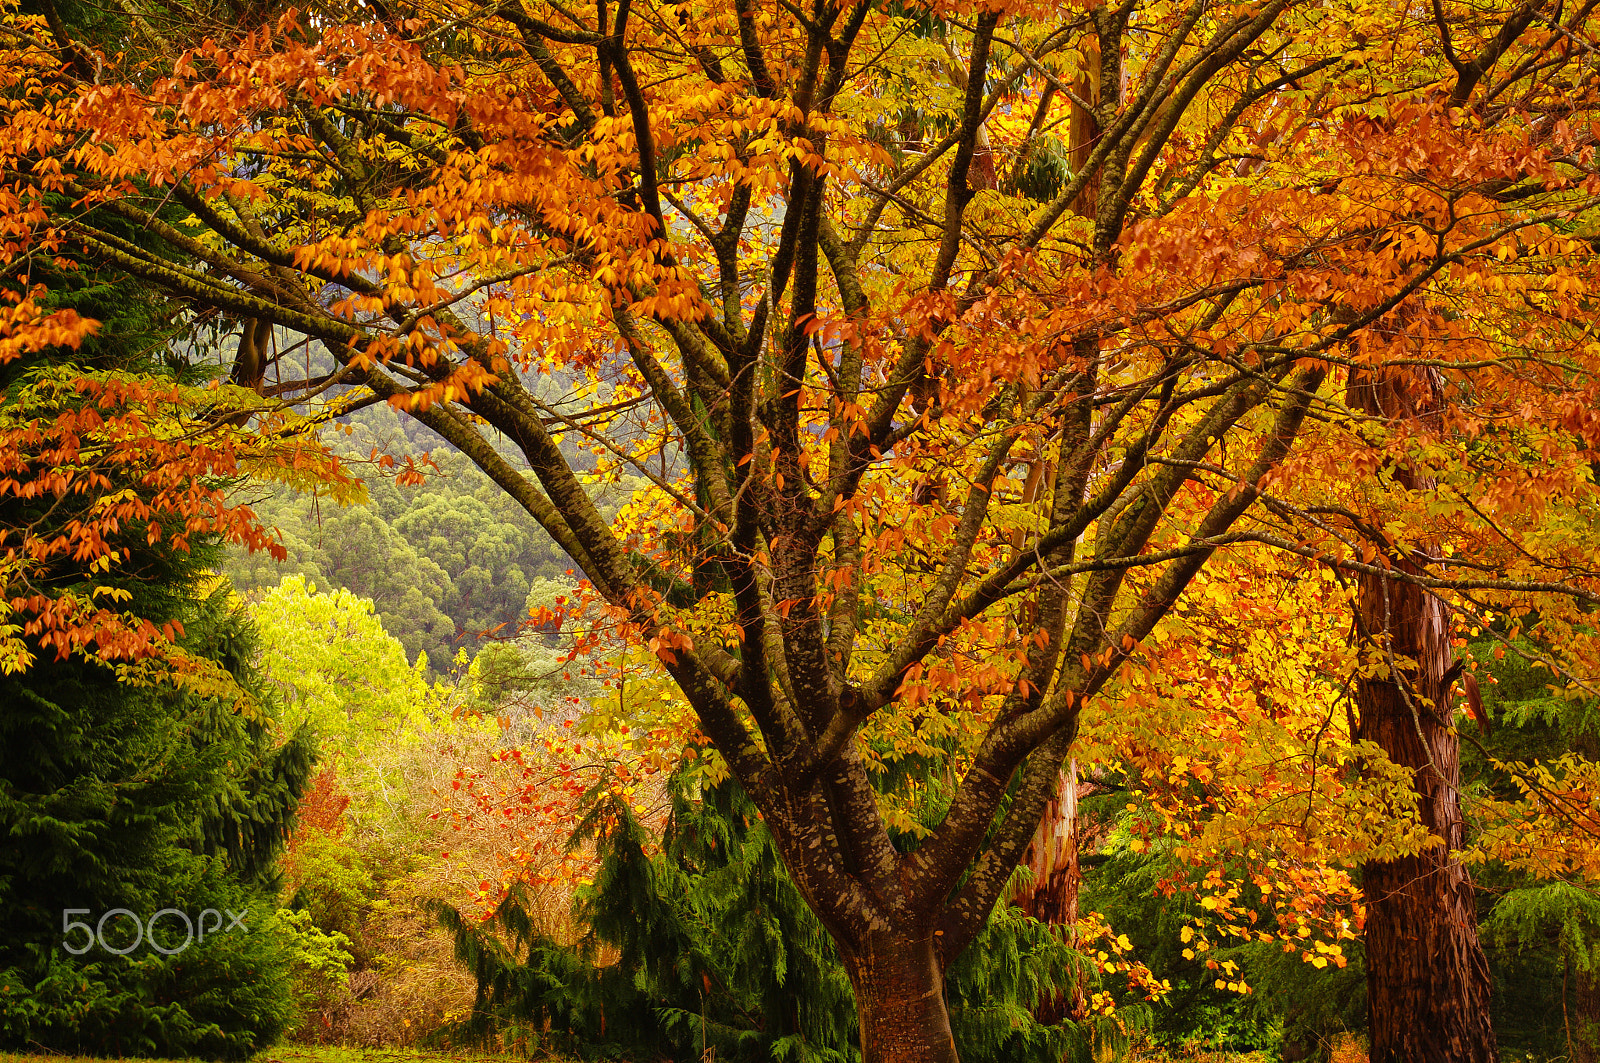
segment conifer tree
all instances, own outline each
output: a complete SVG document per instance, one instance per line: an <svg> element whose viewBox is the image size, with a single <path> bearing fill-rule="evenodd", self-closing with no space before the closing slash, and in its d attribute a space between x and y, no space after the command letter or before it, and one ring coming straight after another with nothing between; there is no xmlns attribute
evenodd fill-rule
<svg viewBox="0 0 1600 1063"><path fill-rule="evenodd" d="M1591 1063L1600 1057L1600 901L1584 876L1542 850L1539 840L1525 837L1520 845L1523 867L1512 860L1491 860L1473 873L1483 884L1479 907L1483 937L1495 978L1494 1027L1503 1052L1568 1057L1575 1063ZM1459 719L1465 789L1493 812L1495 803L1517 801L1526 785L1538 782L1527 769L1532 763L1558 764L1575 753L1592 762L1600 748L1600 703L1570 674L1571 666L1549 647L1524 636L1513 640L1475 642L1468 655L1479 671L1472 683L1477 720ZM1534 870L1542 861L1555 870Z"/></svg>
<svg viewBox="0 0 1600 1063"><path fill-rule="evenodd" d="M85 659L42 659L25 673L0 678L0 830L8 841L0 852L0 1045L103 1054L244 1058L275 1040L289 1018L284 944L272 921L275 856L309 776L314 746L304 730L282 742L253 668L249 626L221 588L198 602L181 596L201 559L166 559L167 570L147 596L165 595L189 632L183 646L240 682L241 702L225 693L201 694L168 686L121 683L113 666ZM68 921L94 926L99 933L86 949L82 930L63 933ZM153 920L165 908L182 913ZM101 920L116 908L130 913Z"/></svg>

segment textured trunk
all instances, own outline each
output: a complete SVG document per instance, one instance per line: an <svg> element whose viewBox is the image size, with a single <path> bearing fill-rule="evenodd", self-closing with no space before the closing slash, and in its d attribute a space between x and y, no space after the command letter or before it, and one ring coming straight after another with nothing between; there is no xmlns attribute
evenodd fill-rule
<svg viewBox="0 0 1600 1063"><path fill-rule="evenodd" d="M1472 882L1453 852L1464 844L1464 826L1459 800L1459 742L1453 730L1448 674L1455 659L1445 603L1415 586L1372 574L1359 578L1358 608L1361 632L1367 644L1380 650L1386 671L1357 681L1358 737L1378 743L1392 761L1412 770L1421 821L1442 842L1413 857L1364 865L1368 999L1372 1063L1491 1063L1498 1058L1489 1012L1491 980L1478 938ZM1391 371L1352 383L1352 405L1393 421L1431 421L1439 408L1434 381L1415 374ZM1433 486L1409 469L1398 469L1394 479L1414 491ZM1415 555L1389 559L1397 571L1416 571Z"/></svg>
<svg viewBox="0 0 1600 1063"><path fill-rule="evenodd" d="M958 1063L944 992L943 978L931 936L920 938L884 931L871 936L861 949L848 952L844 958L856 996L864 1063Z"/></svg>
<svg viewBox="0 0 1600 1063"><path fill-rule="evenodd" d="M1011 902L1029 915L1043 922L1064 927L1070 943L1074 943L1081 875L1079 864L1077 822L1078 781L1075 761L1070 759L1059 777L1057 796L1049 802L1022 862L1032 873L1032 885L1012 896ZM1034 1008L1037 1021L1047 1024L1084 1017L1085 997L1082 984L1075 984L1069 990L1041 999Z"/></svg>
<svg viewBox="0 0 1600 1063"><path fill-rule="evenodd" d="M1600 1063L1600 982L1595 973L1569 958L1568 963L1574 978L1573 1010L1568 1017L1568 1022L1572 1063Z"/></svg>
<svg viewBox="0 0 1600 1063"><path fill-rule="evenodd" d="M1457 791L1459 780L1458 742L1447 723L1417 699L1427 684L1414 681L1407 693L1390 680L1361 680L1357 697L1361 718L1360 737L1377 742L1394 762L1413 769L1423 823L1445 842L1410 858L1365 864L1362 881L1367 903L1366 939L1369 1015L1373 1063L1476 1063L1496 1060L1495 1040L1489 1017L1490 976L1478 938L1471 878L1451 852L1463 843L1463 827ZM1442 623L1442 611L1395 599L1419 597L1389 584L1389 605L1398 624L1390 630L1395 655L1420 656L1430 679L1442 677L1441 655L1424 646L1404 647L1398 626L1432 635Z"/></svg>
<svg viewBox="0 0 1600 1063"><path fill-rule="evenodd" d="M1101 131L1092 113L1080 105L1079 100L1098 103L1100 70L1099 42L1095 34L1089 33L1084 36L1083 47L1087 61L1080 70L1073 84L1074 96L1070 110L1069 157L1073 174L1080 172L1087 162ZM1098 180L1089 180L1073 201L1071 209L1077 216L1093 220L1096 215L1098 200Z"/></svg>

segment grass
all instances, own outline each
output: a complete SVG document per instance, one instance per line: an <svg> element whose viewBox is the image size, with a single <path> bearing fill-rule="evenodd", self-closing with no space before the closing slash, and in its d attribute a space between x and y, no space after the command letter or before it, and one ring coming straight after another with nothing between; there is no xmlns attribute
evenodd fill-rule
<svg viewBox="0 0 1600 1063"><path fill-rule="evenodd" d="M452 1052L431 1052L426 1050L405 1048L370 1048L282 1044L264 1051L253 1058L252 1063L432 1063L437 1060L452 1063L503 1063L510 1058L481 1052L462 1051Z"/></svg>
<svg viewBox="0 0 1600 1063"><path fill-rule="evenodd" d="M441 1052L401 1048L359 1048L355 1047L282 1044L255 1055L250 1063L510 1063L513 1057L471 1051ZM1130 1063L1266 1063L1269 1056L1262 1052L1243 1054L1224 1052L1199 1052L1171 1055L1164 1053L1148 1055L1138 1053L1128 1058ZM1355 1039L1345 1036L1334 1045L1332 1063L1366 1063L1366 1053ZM37 1063L74 1060L88 1061L89 1057L74 1057L48 1053L30 1055L0 1052L0 1063ZM193 1060L141 1060L137 1063L197 1063ZM547 1063L560 1063L556 1057L539 1057Z"/></svg>

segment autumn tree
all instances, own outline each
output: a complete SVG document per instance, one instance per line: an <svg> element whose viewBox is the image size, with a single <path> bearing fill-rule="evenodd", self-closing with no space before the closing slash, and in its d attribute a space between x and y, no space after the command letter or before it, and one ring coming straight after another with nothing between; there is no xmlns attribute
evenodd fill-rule
<svg viewBox="0 0 1600 1063"><path fill-rule="evenodd" d="M833 938L852 981L867 1061L954 1059L942 974L985 924L1056 789L1083 711L1120 672L1153 665L1142 644L1218 550L1247 540L1441 594L1482 586L1507 595L1583 589L1590 565L1571 541L1469 570L1389 566L1341 532L1310 496L1399 465L1415 436L1381 432L1343 400L1351 376L1424 361L1466 394L1514 396L1516 416L1571 471L1595 443L1593 355L1579 325L1591 280L1590 5L1529 4L1495 27L1490 61L1452 50L1462 13L1440 1L1433 18L1356 3L837 4L636 6L625 0L580 14L560 4L328 7L233 29L196 17L210 36L179 54L148 39L113 63L48 19L7 20L4 235L11 268L66 250L242 323L235 379L268 400L318 403L324 416L388 400L469 456L574 559L617 626L656 655L765 822L800 893ZM877 736L950 733L950 788L915 844L894 844L867 752ZM1432 457L1522 487L1543 482L1510 436ZM305 380L254 343L260 321L328 349L338 368ZM624 468L651 481L652 495L611 522L594 503L598 484ZM106 210L160 236L170 252L151 250L54 203ZM1506 489L1460 523L1487 537L1523 505ZM549 369L577 382L554 402L530 378ZM579 466L561 445L576 438L595 455ZM1417 313L1423 295L1451 303L1451 312ZM182 226L162 219L167 202L191 212Z"/></svg>

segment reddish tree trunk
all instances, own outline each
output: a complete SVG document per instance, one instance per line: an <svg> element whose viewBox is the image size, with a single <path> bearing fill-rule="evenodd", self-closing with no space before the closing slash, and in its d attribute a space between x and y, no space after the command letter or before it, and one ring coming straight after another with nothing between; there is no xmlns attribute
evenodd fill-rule
<svg viewBox="0 0 1600 1063"><path fill-rule="evenodd" d="M1078 896L1081 878L1078 856L1077 821L1078 783L1075 760L1069 759L1059 775L1056 795L1048 804L1021 863L1032 871L1032 885L1008 899L1027 914L1045 923L1067 927L1068 942L1076 944L1074 929L1078 916ZM1082 172L1102 131L1093 113L1078 101L1100 102L1100 47L1098 35L1091 30L1081 38L1085 61L1073 83L1074 97L1070 106L1069 161L1073 174ZM1037 1021L1046 1025L1082 1017L1086 1011L1083 985L1075 984L1070 990L1039 1000L1033 1009ZM1070 207L1076 215L1091 220L1096 217L1098 180L1089 180L1078 193ZM1041 481L1038 474L1045 470L1044 482L1054 482L1053 463L1036 463L1024 491L1024 500L1032 502ZM1020 534L1014 545L1022 547Z"/></svg>
<svg viewBox="0 0 1600 1063"><path fill-rule="evenodd" d="M1600 981L1593 971L1588 970L1569 957L1568 963L1575 980L1574 1009L1568 1016L1568 1023L1572 1063L1600 1063Z"/></svg>
<svg viewBox="0 0 1600 1063"><path fill-rule="evenodd" d="M1381 652L1385 670L1357 681L1358 738L1376 742L1393 762L1412 770L1421 821L1442 842L1415 856L1392 861L1372 861L1362 868L1367 909L1366 938L1371 1063L1493 1063L1498 1057L1489 1011L1491 985L1487 962L1479 943L1472 882L1453 852L1464 844L1464 827L1459 800L1459 742L1453 729L1448 674L1454 659L1447 608L1442 601L1415 586L1374 574L1359 578L1357 607L1363 639ZM1417 374L1392 372L1352 382L1351 405L1395 422L1433 420L1439 407L1435 382ZM1433 486L1409 469L1397 469L1395 481L1415 491ZM1389 562L1400 572L1417 571L1416 557L1396 557Z"/></svg>
<svg viewBox="0 0 1600 1063"><path fill-rule="evenodd" d="M944 981L931 935L918 939L886 930L869 937L863 948L846 953L844 959L856 996L864 1063L958 1063L944 992Z"/></svg>
<svg viewBox="0 0 1600 1063"><path fill-rule="evenodd" d="M1079 865L1077 819L1078 781L1075 761L1069 760L1061 773L1056 796L1049 803L1022 862L1032 873L1032 885L1009 899L1025 913L1043 922L1065 927L1069 942L1074 942L1081 874ZM1039 1001L1034 1010L1039 1023L1049 1024L1082 1017L1085 1011L1084 986L1075 983L1069 990Z"/></svg>

